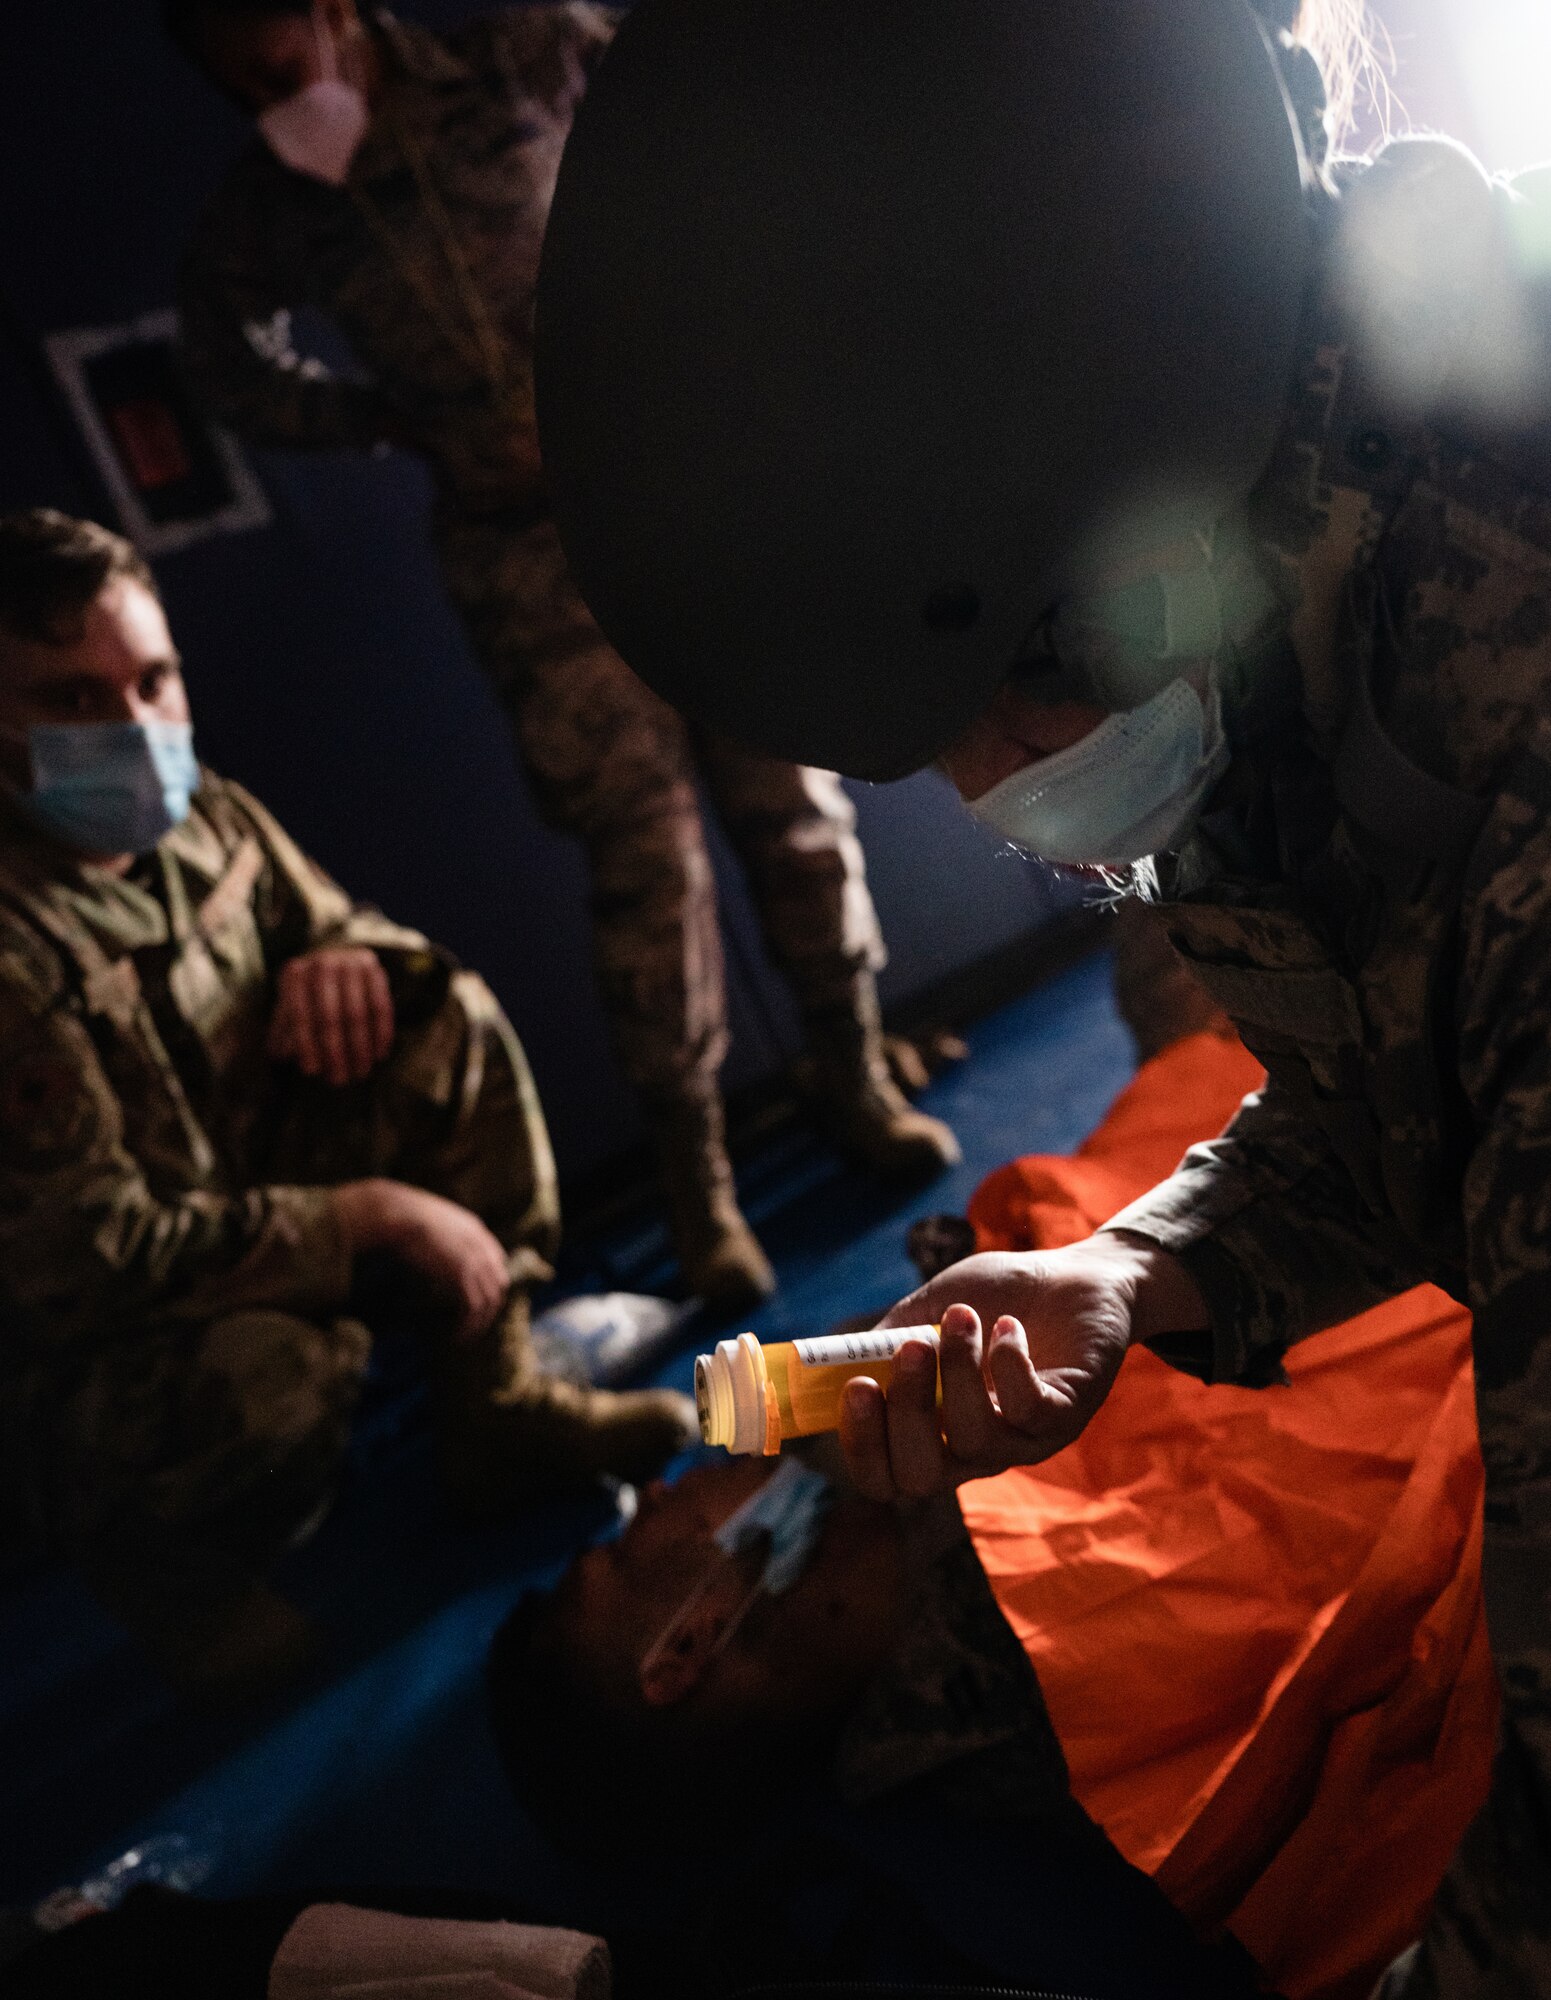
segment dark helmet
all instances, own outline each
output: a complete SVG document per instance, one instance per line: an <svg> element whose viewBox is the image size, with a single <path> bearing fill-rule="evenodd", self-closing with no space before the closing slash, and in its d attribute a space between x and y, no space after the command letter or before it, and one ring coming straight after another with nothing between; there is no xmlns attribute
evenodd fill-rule
<svg viewBox="0 0 1551 2000"><path fill-rule="evenodd" d="M537 314L539 422L561 537L582 593L615 648L684 714L775 754L871 777L897 776L926 764L963 730L1015 664L1037 619L1078 580L1221 517L1263 471L1286 394L1309 256L1301 154L1270 46L1244 0L638 0L583 102L563 163L541 270Z"/></svg>

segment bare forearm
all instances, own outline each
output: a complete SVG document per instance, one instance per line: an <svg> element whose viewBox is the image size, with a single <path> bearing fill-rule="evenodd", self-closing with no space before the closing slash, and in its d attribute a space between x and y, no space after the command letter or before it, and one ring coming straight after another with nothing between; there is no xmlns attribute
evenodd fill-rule
<svg viewBox="0 0 1551 2000"><path fill-rule="evenodd" d="M376 1177L340 1186L332 1192L332 1214L352 1257L371 1251L386 1252L412 1269L455 1306L461 1331L470 1334L490 1325L507 1294L512 1279L506 1249L477 1214L423 1188Z"/></svg>
<svg viewBox="0 0 1551 2000"><path fill-rule="evenodd" d="M344 1184L332 1190L332 1209L352 1258L367 1252L392 1252L404 1250L417 1222L416 1190L393 1180L378 1177Z"/></svg>
<svg viewBox="0 0 1551 2000"><path fill-rule="evenodd" d="M1209 1313L1201 1292L1180 1259L1143 1237L1124 1231L1103 1231L1091 1240L1096 1253L1112 1260L1118 1272L1124 1274L1132 1292L1131 1336L1133 1343L1144 1343L1164 1334L1204 1330L1209 1326Z"/></svg>

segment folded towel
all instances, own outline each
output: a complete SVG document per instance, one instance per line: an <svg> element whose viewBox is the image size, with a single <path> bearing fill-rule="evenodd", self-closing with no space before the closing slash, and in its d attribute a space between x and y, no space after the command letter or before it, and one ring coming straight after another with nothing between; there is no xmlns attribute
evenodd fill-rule
<svg viewBox="0 0 1551 2000"><path fill-rule="evenodd" d="M270 1972L268 2000L610 2000L611 1976L608 1948L602 1939L568 1930L502 1923L480 1923L408 1917L336 1904L317 1904L302 1912L283 1940Z"/></svg>

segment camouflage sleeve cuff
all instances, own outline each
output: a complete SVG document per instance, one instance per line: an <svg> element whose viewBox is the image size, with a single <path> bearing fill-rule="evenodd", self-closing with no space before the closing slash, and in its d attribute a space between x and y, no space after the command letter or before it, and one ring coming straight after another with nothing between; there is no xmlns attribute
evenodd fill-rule
<svg viewBox="0 0 1551 2000"><path fill-rule="evenodd" d="M1218 1239L1210 1237L1182 1246L1174 1252L1201 1294L1207 1309L1208 1327L1158 1336L1146 1344L1167 1363L1206 1382L1258 1387L1284 1379L1282 1361L1286 1344L1263 1319L1257 1324L1261 1301L1244 1271Z"/></svg>
<svg viewBox="0 0 1551 2000"><path fill-rule="evenodd" d="M364 906L334 932L322 938L312 949L322 949L332 945L364 946L374 952L386 971L396 1019L401 1026L415 1026L430 1018L445 1002L454 976L461 968L453 955L416 933L395 925Z"/></svg>
<svg viewBox="0 0 1551 2000"><path fill-rule="evenodd" d="M365 946L383 956L397 955L450 957L430 944L422 933L394 922L369 905L356 904L342 921L325 929L313 942L314 949L335 945Z"/></svg>
<svg viewBox="0 0 1551 2000"><path fill-rule="evenodd" d="M1355 1194L1313 1173L1278 1189L1246 1188L1236 1175L1194 1172L1189 1159L1179 1173L1109 1221L1105 1228L1143 1238L1178 1258L1205 1299L1210 1326L1197 1332L1167 1335L1148 1343L1160 1357L1208 1382L1258 1387L1282 1380L1282 1358L1292 1343L1348 1319L1421 1281L1410 1254L1369 1216L1359 1226Z"/></svg>
<svg viewBox="0 0 1551 2000"><path fill-rule="evenodd" d="M1126 1210L1099 1233L1118 1230L1156 1245L1178 1259L1192 1279L1206 1304L1208 1323L1204 1328L1181 1330L1156 1337L1145 1343L1167 1363L1208 1383L1235 1383L1247 1386L1277 1380L1286 1343L1265 1320L1257 1290L1233 1256L1224 1247L1219 1236Z"/></svg>
<svg viewBox="0 0 1551 2000"><path fill-rule="evenodd" d="M264 1221L239 1272L233 1273L233 1288L242 1291L244 1304L261 1304L307 1312L342 1307L351 1289L354 1259L335 1209L331 1188L272 1186L260 1190Z"/></svg>

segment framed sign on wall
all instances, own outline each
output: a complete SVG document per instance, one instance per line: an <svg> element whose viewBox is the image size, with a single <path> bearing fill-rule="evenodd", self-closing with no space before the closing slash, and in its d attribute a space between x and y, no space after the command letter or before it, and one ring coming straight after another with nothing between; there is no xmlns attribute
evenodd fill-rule
<svg viewBox="0 0 1551 2000"><path fill-rule="evenodd" d="M45 338L48 359L128 536L147 556L163 556L215 535L264 527L273 519L269 501L234 437L202 414L187 384L177 347L177 313L167 308L112 327L72 329Z"/></svg>

